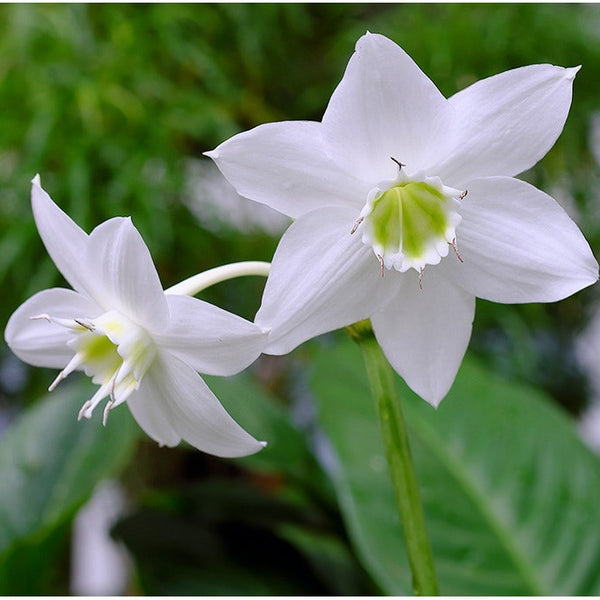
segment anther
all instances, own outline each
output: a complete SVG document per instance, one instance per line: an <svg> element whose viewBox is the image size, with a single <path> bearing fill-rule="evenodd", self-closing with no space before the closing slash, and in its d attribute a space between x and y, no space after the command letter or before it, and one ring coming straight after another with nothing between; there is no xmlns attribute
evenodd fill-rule
<svg viewBox="0 0 600 600"><path fill-rule="evenodd" d="M458 195L459 200L460 200L464 199L468 193L468 190L466 189Z"/></svg>
<svg viewBox="0 0 600 600"><path fill-rule="evenodd" d="M109 411L110 411L114 403L112 399L107 402L107 403L104 409L103 416L103 426L106 426Z"/></svg>
<svg viewBox="0 0 600 600"><path fill-rule="evenodd" d="M91 332L95 332L95 325L92 323L77 319L74 319L75 323L88 330Z"/></svg>
<svg viewBox="0 0 600 600"><path fill-rule="evenodd" d="M92 404L91 400L87 400L83 405L80 410L78 414L77 420L79 421L83 418L86 411L91 405Z"/></svg>
<svg viewBox="0 0 600 600"><path fill-rule="evenodd" d="M419 271L418 284L421 291L423 290L423 284L422 286L423 279L424 269L422 266Z"/></svg>
<svg viewBox="0 0 600 600"><path fill-rule="evenodd" d="M456 242L456 238L453 238L453 239L449 244L453 249L458 260L462 263L464 262L457 248Z"/></svg>
<svg viewBox="0 0 600 600"><path fill-rule="evenodd" d="M406 166L405 164L400 162L400 161L395 158L390 156L390 159L396 163L401 171L402 167Z"/></svg>
<svg viewBox="0 0 600 600"><path fill-rule="evenodd" d="M383 279L385 272L384 257L381 255L377 254L377 257L380 263L381 269L381 276Z"/></svg>
<svg viewBox="0 0 600 600"><path fill-rule="evenodd" d="M352 228L350 232L351 235L355 233L357 229L364 220L364 217L362 216L360 217L359 217Z"/></svg>

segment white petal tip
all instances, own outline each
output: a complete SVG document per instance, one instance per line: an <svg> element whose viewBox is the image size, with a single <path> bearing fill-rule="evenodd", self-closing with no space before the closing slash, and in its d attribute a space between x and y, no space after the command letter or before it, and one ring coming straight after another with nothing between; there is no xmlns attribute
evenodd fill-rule
<svg viewBox="0 0 600 600"><path fill-rule="evenodd" d="M36 174L31 181L32 184L36 185L41 187L41 179L39 174Z"/></svg>
<svg viewBox="0 0 600 600"><path fill-rule="evenodd" d="M263 448L267 446L267 442L265 441L259 441L259 443L261 446L261 448Z"/></svg>
<svg viewBox="0 0 600 600"><path fill-rule="evenodd" d="M581 65L578 65L578 66L565 69L565 75L568 80L573 80L581 68Z"/></svg>
<svg viewBox="0 0 600 600"><path fill-rule="evenodd" d="M215 148L215 150L204 152L203 155L208 157L214 160L216 160L218 159L220 155L218 151Z"/></svg>

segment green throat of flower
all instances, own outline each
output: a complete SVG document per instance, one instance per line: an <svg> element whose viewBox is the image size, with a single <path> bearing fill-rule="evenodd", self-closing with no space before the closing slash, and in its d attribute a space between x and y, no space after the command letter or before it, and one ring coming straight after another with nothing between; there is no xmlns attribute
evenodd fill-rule
<svg viewBox="0 0 600 600"><path fill-rule="evenodd" d="M457 190L443 186L438 178L429 178L421 181L408 179L400 176L388 187L376 187L371 192L352 233L362 222L363 243L372 247L382 266L404 272L412 268L420 272L428 265L438 264L443 257L447 256L450 245L454 246L455 230L461 219L457 211L459 200L463 195Z"/></svg>
<svg viewBox="0 0 600 600"><path fill-rule="evenodd" d="M149 334L141 327L133 323L117 311L110 311L94 319L81 318L73 319L55 318L46 314L32 317L36 319L42 318L73 331L73 336L66 344L76 352L68 365L61 371L50 387L50 392L65 378L76 369L83 370L93 381L100 386L92 398L85 402L80 411L78 418L90 418L94 409L103 398L110 397L104 409L103 421L105 425L109 410L125 401L134 391L138 389L143 378L156 356L156 348Z"/></svg>

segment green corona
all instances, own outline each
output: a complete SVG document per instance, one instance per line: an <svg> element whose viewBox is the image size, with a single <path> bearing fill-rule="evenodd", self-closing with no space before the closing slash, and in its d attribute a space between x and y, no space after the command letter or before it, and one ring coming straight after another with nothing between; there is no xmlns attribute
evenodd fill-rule
<svg viewBox="0 0 600 600"><path fill-rule="evenodd" d="M396 182L385 190L376 189L371 192L370 197L361 215L361 221L364 219L363 242L371 246L383 265L404 272L411 268L419 271L429 264L436 264L448 254L448 245L452 243L455 236L455 229L461 219L457 209L461 195L459 191L444 186L434 179L425 181L408 180Z"/></svg>

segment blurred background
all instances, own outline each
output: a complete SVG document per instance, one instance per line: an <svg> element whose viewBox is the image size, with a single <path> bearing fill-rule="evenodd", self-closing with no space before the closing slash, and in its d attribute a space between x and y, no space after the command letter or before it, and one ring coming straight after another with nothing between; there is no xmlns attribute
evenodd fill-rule
<svg viewBox="0 0 600 600"><path fill-rule="evenodd" d="M580 226L597 256L600 252L600 6L589 4L427 5L412 4L118 5L0 5L0 322L3 326L22 301L41 289L64 284L38 237L30 209L30 179L38 172L51 197L87 232L108 217L130 215L149 247L165 288L204 269L234 261L270 259L288 219L239 197L202 155L235 133L272 120L319 120L359 37L367 30L384 34L402 46L447 96L482 78L525 64L584 65L576 78L572 108L564 131L549 155L522 177L555 197ZM55 375L49 370L31 368L14 357L2 341L0 348L0 496L0 592L7 594L376 594L393 590L370 568L345 512L343 497L329 479L330 442L322 431L308 390L315 357L344 332L307 343L288 357L264 357L239 379L210 381L215 392L253 434L276 442L258 456L234 462L217 459L186 448L162 449L141 434L123 407L104 430L98 418L78 425L73 418L89 391L88 383L74 377L46 398L46 388ZM469 355L486 369L517 385L537 388L546 402L575 417L589 445L600 446L600 427L596 428L600 318L597 285L555 305L502 306L479 300ZM251 320L259 306L264 280L247 277L208 289L200 297Z"/></svg>

